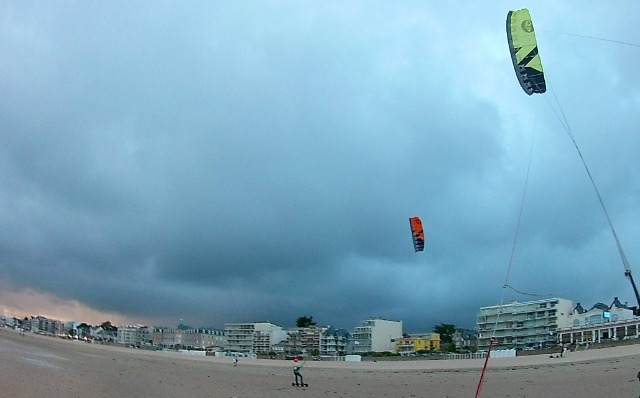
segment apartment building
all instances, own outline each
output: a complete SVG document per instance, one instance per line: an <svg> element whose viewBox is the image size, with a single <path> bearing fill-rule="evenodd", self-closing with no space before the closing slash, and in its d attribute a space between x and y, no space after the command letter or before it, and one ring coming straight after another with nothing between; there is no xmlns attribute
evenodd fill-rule
<svg viewBox="0 0 640 398"><path fill-rule="evenodd" d="M151 338L153 345L161 348L178 349L218 349L222 350L226 343L224 332L220 330L184 328L179 327L177 328L153 328Z"/></svg>
<svg viewBox="0 0 640 398"><path fill-rule="evenodd" d="M285 354L308 354L316 350L320 352L320 342L322 334L326 329L325 327L321 327L314 325L307 327L297 328L291 329L287 331L288 336L284 348Z"/></svg>
<svg viewBox="0 0 640 398"><path fill-rule="evenodd" d="M558 329L557 333L559 342L563 344L577 344L600 343L609 340L617 340L633 338L638 338L640 335L640 318L635 315L636 307L632 307L622 303L616 296L611 304L598 303L592 306L589 310L585 310L579 303L575 307L569 317L569 326Z"/></svg>
<svg viewBox="0 0 640 398"><path fill-rule="evenodd" d="M494 348L503 349L532 347L541 348L557 345L557 329L569 326L569 317L573 308L572 301L560 298L551 298L526 302L513 301L507 304L481 307L477 316L478 336L478 350L487 350L492 336L494 340Z"/></svg>
<svg viewBox="0 0 640 398"><path fill-rule="evenodd" d="M436 351L440 350L440 335L436 333L428 333L424 334L411 334L406 337L395 339L396 352L404 356L414 355L420 351Z"/></svg>
<svg viewBox="0 0 640 398"><path fill-rule="evenodd" d="M350 344L350 333L345 329L337 329L329 325L321 334L319 342L319 352L321 356L335 356L333 357L343 356L347 353L352 351L352 344Z"/></svg>
<svg viewBox="0 0 640 398"><path fill-rule="evenodd" d="M33 332L48 333L56 335L63 334L64 332L64 321L49 319L43 316L38 316L36 317L26 318L22 323L23 329Z"/></svg>
<svg viewBox="0 0 640 398"><path fill-rule="evenodd" d="M141 346L145 345L150 344L151 338L151 331L149 327L142 325L125 325L117 327L117 334L116 339L117 343L127 346Z"/></svg>
<svg viewBox="0 0 640 398"><path fill-rule="evenodd" d="M353 350L354 354L361 354L369 352L395 352L395 340L403 337L403 326L402 321L394 321L382 319L368 319L360 323L354 330L351 336L353 343Z"/></svg>
<svg viewBox="0 0 640 398"><path fill-rule="evenodd" d="M287 334L282 327L266 322L260 322L258 323L229 323L225 324L224 333L226 337L226 351L244 353L269 353L274 345L286 339Z"/></svg>
<svg viewBox="0 0 640 398"><path fill-rule="evenodd" d="M204 329L188 329L183 331L183 347L187 349L204 349L223 350L226 345L226 339L222 330Z"/></svg>

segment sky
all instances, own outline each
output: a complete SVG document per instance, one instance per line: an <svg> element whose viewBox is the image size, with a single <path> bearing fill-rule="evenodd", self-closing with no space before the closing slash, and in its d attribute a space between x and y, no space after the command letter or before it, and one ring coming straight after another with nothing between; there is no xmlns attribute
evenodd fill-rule
<svg viewBox="0 0 640 398"><path fill-rule="evenodd" d="M360 321L375 317L403 321L405 332L429 331L442 322L473 329L479 307L558 296L589 307L600 301L637 303L604 211L570 135L577 143L633 271L640 275L640 175L640 75L640 38L637 2L559 1L273 1L4 1L0 6L0 311L9 316L41 315L66 320L174 326L181 321L195 327L223 328L225 323L266 321L291 328L299 316L311 316L317 324L353 329ZM505 31L506 12L527 7L531 12L548 87L547 94L528 96L520 87L511 62ZM414 253L408 218L420 216L426 232L425 251Z"/></svg>

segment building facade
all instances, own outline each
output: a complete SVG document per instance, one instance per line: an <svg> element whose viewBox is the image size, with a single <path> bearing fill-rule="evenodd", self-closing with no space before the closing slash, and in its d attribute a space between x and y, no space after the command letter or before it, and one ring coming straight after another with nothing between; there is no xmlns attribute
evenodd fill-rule
<svg viewBox="0 0 640 398"><path fill-rule="evenodd" d="M322 356L327 356L338 357L343 356L347 353L352 351L352 344L350 344L351 338L350 340L351 334L345 329L338 329L330 326L324 330L320 337L319 346L319 354Z"/></svg>
<svg viewBox="0 0 640 398"><path fill-rule="evenodd" d="M414 355L419 352L428 351L440 351L440 335L436 333L428 333L426 334L411 334L406 337L395 339L396 352L404 356Z"/></svg>
<svg viewBox="0 0 640 398"><path fill-rule="evenodd" d="M564 345L596 343L600 343L613 340L636 338L640 337L640 317L635 316L635 308L621 303L616 296L610 306L599 302L588 310L586 310L578 303L569 316L569 326L558 329L558 341Z"/></svg>
<svg viewBox="0 0 640 398"><path fill-rule="evenodd" d="M572 311L572 301L560 298L552 298L526 302L513 301L507 304L484 307L480 308L480 312L477 316L478 336L478 350L487 350L491 339L494 338L494 348L503 349L520 349L528 347L543 348L557 345L557 329L569 326L569 316Z"/></svg>
<svg viewBox="0 0 640 398"><path fill-rule="evenodd" d="M151 340L151 331L149 327L142 325L124 325L118 327L116 340L118 344L121 344L127 346L144 346L150 344Z"/></svg>
<svg viewBox="0 0 640 398"><path fill-rule="evenodd" d="M218 350L223 350L226 345L226 340L223 331L219 330L205 329L179 328L153 328L151 339L154 346L162 348L175 349L203 350L207 349L215 351Z"/></svg>
<svg viewBox="0 0 640 398"><path fill-rule="evenodd" d="M231 352L261 354L266 354L273 351L273 346L286 339L287 334L282 327L266 322L258 323L229 323L225 324L224 333L226 337L226 350Z"/></svg>
<svg viewBox="0 0 640 398"><path fill-rule="evenodd" d="M320 344L321 336L326 329L326 328L313 325L311 326L291 329L287 331L288 336L285 345L285 354L296 355L305 355L316 351L320 352Z"/></svg>
<svg viewBox="0 0 640 398"><path fill-rule="evenodd" d="M64 334L64 321L49 319L43 316L38 316L36 317L25 318L22 323L23 329L31 332L38 333L46 333L55 335L59 335Z"/></svg>
<svg viewBox="0 0 640 398"><path fill-rule="evenodd" d="M402 338L403 334L403 326L402 321L395 321L380 319L370 319L361 322L354 330L352 334L353 346L353 350L354 354L361 354L369 352L394 352L396 348L395 345L395 339Z"/></svg>
<svg viewBox="0 0 640 398"><path fill-rule="evenodd" d="M476 330L467 329L461 328L457 328L452 338L456 351L469 350L477 350L477 339L478 335Z"/></svg>

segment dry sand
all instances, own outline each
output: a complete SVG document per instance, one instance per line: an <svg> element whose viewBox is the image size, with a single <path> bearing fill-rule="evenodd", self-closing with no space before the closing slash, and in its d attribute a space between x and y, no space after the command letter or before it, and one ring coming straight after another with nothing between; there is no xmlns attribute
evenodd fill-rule
<svg viewBox="0 0 640 398"><path fill-rule="evenodd" d="M204 397L231 398L272 397L340 398L373 397L415 398L428 397L474 397L484 360L434 360L348 363L342 362L307 362L303 372L308 388L292 387L291 361L241 359L236 368L229 358L199 357L91 344L29 334L23 336L13 331L0 328L0 397L44 397L48 398L99 397ZM608 398L639 397L640 383L636 377L640 367L640 344L630 346L582 351L570 353L564 358L551 358L547 355L490 359L481 397L509 397L546 398L555 397Z"/></svg>

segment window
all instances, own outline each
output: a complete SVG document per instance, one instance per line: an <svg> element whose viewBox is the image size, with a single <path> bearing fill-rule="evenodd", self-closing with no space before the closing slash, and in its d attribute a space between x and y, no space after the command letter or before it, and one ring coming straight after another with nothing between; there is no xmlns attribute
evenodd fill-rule
<svg viewBox="0 0 640 398"><path fill-rule="evenodd" d="M602 316L600 315L592 315L586 319L586 323L589 324L598 324L602 323Z"/></svg>

